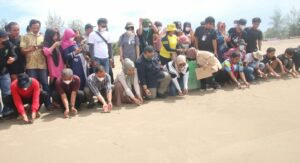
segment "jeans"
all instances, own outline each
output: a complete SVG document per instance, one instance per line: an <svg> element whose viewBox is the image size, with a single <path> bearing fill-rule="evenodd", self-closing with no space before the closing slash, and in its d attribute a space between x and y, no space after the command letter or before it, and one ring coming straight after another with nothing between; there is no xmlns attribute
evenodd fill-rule
<svg viewBox="0 0 300 163"><path fill-rule="evenodd" d="M99 59L101 58L95 58L96 62L104 67L106 73L109 73L110 66L110 62L109 58Z"/></svg>
<svg viewBox="0 0 300 163"><path fill-rule="evenodd" d="M174 83L172 81L169 86L169 95L172 96L176 96L178 91ZM179 84L181 88L182 90L184 86L183 83L183 77L179 77L181 78L177 79Z"/></svg>
<svg viewBox="0 0 300 163"><path fill-rule="evenodd" d="M26 73L31 77L34 78L39 81L42 86L43 91L46 91L49 95L50 93L50 89L48 81L48 73L46 69L29 69L27 71L26 69ZM44 102L46 103L44 103L47 108L51 103L50 98L50 97Z"/></svg>
<svg viewBox="0 0 300 163"><path fill-rule="evenodd" d="M12 108L8 107L7 104L7 99L6 101L7 95L8 97L11 93L10 87L11 83L11 79L9 73L5 73L7 74L0 75L0 85L2 100L4 106L3 107L1 103L0 106L0 117L4 116L7 113L8 114L12 112L13 111Z"/></svg>
<svg viewBox="0 0 300 163"><path fill-rule="evenodd" d="M255 73L256 69L255 67L257 67L261 70L263 70L265 67L266 66L262 63L259 63L255 64L250 64L246 67L244 68L244 72L247 79L247 80L252 81L256 79Z"/></svg>

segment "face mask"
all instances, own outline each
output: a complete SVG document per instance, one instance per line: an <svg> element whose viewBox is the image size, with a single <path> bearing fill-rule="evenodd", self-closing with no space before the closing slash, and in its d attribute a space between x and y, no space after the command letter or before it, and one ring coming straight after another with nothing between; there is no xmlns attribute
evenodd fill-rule
<svg viewBox="0 0 300 163"><path fill-rule="evenodd" d="M190 32L191 28L190 27L186 27L185 30L186 32Z"/></svg>
<svg viewBox="0 0 300 163"><path fill-rule="evenodd" d="M29 89L27 88L23 88L24 91L27 91Z"/></svg>
<svg viewBox="0 0 300 163"><path fill-rule="evenodd" d="M239 48L240 51L242 51L246 48L245 47L244 45L240 45Z"/></svg>
<svg viewBox="0 0 300 163"><path fill-rule="evenodd" d="M69 80L67 81L62 81L67 85L68 85L73 81Z"/></svg>
<svg viewBox="0 0 300 163"><path fill-rule="evenodd" d="M190 45L188 44L182 44L182 46L184 49L188 49Z"/></svg>
<svg viewBox="0 0 300 163"><path fill-rule="evenodd" d="M100 30L102 32L107 31L107 27L101 27Z"/></svg>
<svg viewBox="0 0 300 163"><path fill-rule="evenodd" d="M145 59L148 61L152 61L152 58L146 57L145 55Z"/></svg>
<svg viewBox="0 0 300 163"><path fill-rule="evenodd" d="M245 26L240 26L241 30L243 31L245 28Z"/></svg>
<svg viewBox="0 0 300 163"><path fill-rule="evenodd" d="M10 44L9 40L7 40L3 42L2 43L3 46L8 48L9 46L10 48Z"/></svg>
<svg viewBox="0 0 300 163"><path fill-rule="evenodd" d="M158 31L161 31L162 29L162 27L158 27Z"/></svg>
<svg viewBox="0 0 300 163"><path fill-rule="evenodd" d="M103 77L97 77L97 79L101 82L105 80L105 78Z"/></svg>
<svg viewBox="0 0 300 163"><path fill-rule="evenodd" d="M147 32L151 29L148 27L144 27L143 31L144 30L146 32Z"/></svg>
<svg viewBox="0 0 300 163"><path fill-rule="evenodd" d="M127 34L131 35L132 33L133 35L133 31L131 30L127 30L127 32L126 30Z"/></svg>

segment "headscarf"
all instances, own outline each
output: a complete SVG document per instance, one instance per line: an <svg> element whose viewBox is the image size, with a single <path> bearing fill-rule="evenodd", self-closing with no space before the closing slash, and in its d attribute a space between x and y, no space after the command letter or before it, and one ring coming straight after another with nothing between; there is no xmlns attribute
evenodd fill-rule
<svg viewBox="0 0 300 163"><path fill-rule="evenodd" d="M70 47L71 46L76 45L76 42L74 41L69 40L74 37L75 37L75 32L71 29L66 29L64 32L62 39L62 41L61 46L63 50L64 50Z"/></svg>
<svg viewBox="0 0 300 163"><path fill-rule="evenodd" d="M175 63L175 65L177 72L182 72L185 68L184 66L180 71L177 65L184 64L186 64L186 56L182 55L178 55L176 58Z"/></svg>
<svg viewBox="0 0 300 163"><path fill-rule="evenodd" d="M128 87L131 89L132 89L132 84L133 86L135 76L133 76L127 75L128 70L133 69L131 68L135 68L134 62L127 58L126 57L123 63L123 71L125 75L125 79Z"/></svg>

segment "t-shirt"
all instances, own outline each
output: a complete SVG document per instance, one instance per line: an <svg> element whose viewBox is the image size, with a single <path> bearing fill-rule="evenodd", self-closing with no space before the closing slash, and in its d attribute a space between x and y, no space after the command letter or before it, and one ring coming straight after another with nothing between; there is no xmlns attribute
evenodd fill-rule
<svg viewBox="0 0 300 163"><path fill-rule="evenodd" d="M293 68L293 64L294 64L292 59L291 59L287 57L285 56L287 55L282 54L278 56L278 59L282 62L283 66L289 70L291 70Z"/></svg>
<svg viewBox="0 0 300 163"><path fill-rule="evenodd" d="M222 65L223 69L227 72L232 72L232 67L234 71L235 72L243 72L244 70L243 63L241 61L233 65L232 64L229 59L227 60L225 60Z"/></svg>
<svg viewBox="0 0 300 163"><path fill-rule="evenodd" d="M57 92L61 95L65 93L66 94L72 94L70 93L74 91L77 92L79 90L80 86L80 78L78 76L74 75L72 81L69 85L65 84L61 78L57 80L56 79L55 87Z"/></svg>
<svg viewBox="0 0 300 163"><path fill-rule="evenodd" d="M137 54L136 47L140 45L139 38L134 34L129 35L126 33L124 33L120 38L118 43L120 48L121 47L122 47L123 57L123 59L128 58L134 62L135 62L137 58Z"/></svg>
<svg viewBox="0 0 300 163"><path fill-rule="evenodd" d="M271 58L267 56L267 54L263 56L263 58L262 62L265 64L270 64L274 61L276 60L276 56L271 57Z"/></svg>
<svg viewBox="0 0 300 163"><path fill-rule="evenodd" d="M109 53L108 46L104 40L98 35L96 31L93 31L89 36L89 44L93 44L94 46L94 57L101 59L104 59L109 58ZM107 41L108 43L112 43L112 41L110 35L108 31L102 31L104 32L99 32Z"/></svg>
<svg viewBox="0 0 300 163"><path fill-rule="evenodd" d="M247 38L247 32L243 31L240 33L239 34L236 30L236 28L231 28L228 32L231 39L231 41L230 48L234 48L237 47L237 43L238 43L240 39L244 39L246 42Z"/></svg>
<svg viewBox="0 0 300 163"><path fill-rule="evenodd" d="M258 40L262 40L263 39L263 35L262 31L261 31L257 29L250 28L246 28L245 30L247 33L247 39L245 40L247 44L246 49L247 53L251 53L257 50L258 50L257 43Z"/></svg>
<svg viewBox="0 0 300 163"><path fill-rule="evenodd" d="M215 30L213 29L207 29L203 27L199 27L196 29L195 36L197 40L198 38L198 44L199 50L209 51L210 52L214 52L213 44L213 40L215 40L217 39L217 35Z"/></svg>

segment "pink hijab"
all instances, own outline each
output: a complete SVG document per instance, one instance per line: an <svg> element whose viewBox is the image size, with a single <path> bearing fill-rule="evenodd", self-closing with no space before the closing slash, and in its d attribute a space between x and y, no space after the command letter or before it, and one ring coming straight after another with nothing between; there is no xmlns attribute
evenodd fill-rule
<svg viewBox="0 0 300 163"><path fill-rule="evenodd" d="M75 36L75 35L74 31L71 29L66 29L64 32L62 39L61 46L63 50L64 50L70 47L71 46L76 45L76 42L74 41L69 40Z"/></svg>

